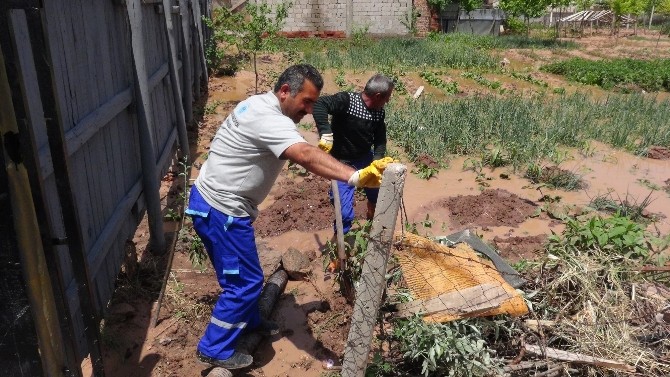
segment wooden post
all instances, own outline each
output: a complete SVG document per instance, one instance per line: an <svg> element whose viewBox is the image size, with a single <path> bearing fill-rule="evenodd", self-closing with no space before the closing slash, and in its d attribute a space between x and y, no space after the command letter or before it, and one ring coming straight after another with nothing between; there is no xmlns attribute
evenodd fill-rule
<svg viewBox="0 0 670 377"><path fill-rule="evenodd" d="M3 215L0 219L0 284L0 299L3 303L3 307L0 311L0 327L4 329L0 344L0 364L4 365L3 372L9 375L43 375L46 371L53 372L53 367L49 367L50 362L57 366L58 361L50 340L48 331L39 331L37 324L42 318L35 319L32 309L40 313L35 304L39 302L39 294L43 293L46 298L48 292L40 292L40 276L34 273L45 266L38 266L41 243L34 235L39 232L34 214L31 210L32 202L25 197L29 184L25 167L21 161L21 152L18 146L18 131L3 54L1 49L0 52L0 131L0 206ZM43 350L39 349L38 342L43 339L47 341ZM41 330L48 330L49 326L43 326ZM9 150L4 147L10 148L14 146L15 150ZM34 279L31 285L26 282Z"/></svg>
<svg viewBox="0 0 670 377"><path fill-rule="evenodd" d="M163 14L165 19L166 31L168 42L168 52L169 74L174 104L176 112L177 120L178 137L181 150L182 158L186 158L185 163L191 164L188 160L190 156L184 111L182 102L181 85L178 78L175 40L174 35L174 27L172 21L172 12L164 12ZM171 0L163 0L164 9L171 9Z"/></svg>
<svg viewBox="0 0 670 377"><path fill-rule="evenodd" d="M182 26L182 52L181 50L183 80L184 84L183 91L184 96L183 101L186 122L190 124L193 119L193 109L192 111L193 93L192 58L190 45L191 37L190 39L189 9L187 0L179 0L179 7Z"/></svg>
<svg viewBox="0 0 670 377"><path fill-rule="evenodd" d="M201 67L198 36L197 29L197 24L196 9L195 5L198 0L190 0L191 11L190 13L191 17L189 22L192 23L191 28L191 37L193 60L194 91L194 98L196 101L199 100L201 92Z"/></svg>
<svg viewBox="0 0 670 377"><path fill-rule="evenodd" d="M42 11L41 29L44 45L36 49L45 52L35 57L38 67L37 71L41 89L40 93L47 133L49 149L51 155L56 186L66 238L58 241L67 244L74 277L77 284L77 291L93 369L94 376L104 376L104 369L100 344L100 336L99 332L100 318L96 305L97 299L95 284L91 277L80 220L80 214L71 181L70 163L62 121L61 105L55 91L56 77L62 72L55 72L52 56L51 35L46 31L50 29L47 23L48 19Z"/></svg>
<svg viewBox="0 0 670 377"><path fill-rule="evenodd" d="M165 242L159 193L159 180L154 147L153 121L146 63L142 31L142 6L140 0L127 0L126 3L130 26L134 73L135 99L139 124L140 154L143 173L143 191L146 199L152 249L158 254L165 253Z"/></svg>
<svg viewBox="0 0 670 377"><path fill-rule="evenodd" d="M30 248L37 253L34 258L39 264L23 268L32 273L36 267L40 274L32 281L39 281L39 300L40 314L44 315L54 311L58 314L57 318L43 318L36 316L38 323L47 328L48 333L47 348L40 353L47 358L51 353L49 347L53 348L56 359L45 363L45 368L53 374L55 370L64 372L69 376L81 376L80 366L77 358L70 310L67 304L65 287L62 277L62 269L53 245L54 228L46 206L45 192L42 185L44 178L41 173L38 149L35 132L46 129L45 114L41 98L40 83L50 83L50 76L48 67L43 60L35 61L32 51L32 46L26 12L22 10L11 10L9 13L11 33L17 67L18 83L22 96L23 106L17 109L18 118L27 120L17 124L23 160L28 177L32 203L28 204L26 196L12 198L12 202L23 200L20 205L24 206L22 212L25 216L23 220L29 219L32 205L41 242L35 239L35 229L28 230L31 239L35 244ZM4 104L0 107L8 109L7 115L12 117L12 103ZM37 50L42 51L47 48L44 44L38 43ZM39 19L39 12L32 11L32 19ZM48 269L48 276L44 276L44 268ZM51 283L44 281L48 277ZM28 193L21 189L23 195ZM38 79L38 71L41 75Z"/></svg>
<svg viewBox="0 0 670 377"><path fill-rule="evenodd" d="M404 165L394 163L388 165L384 172L369 240L367 252L356 291L356 299L353 312L351 326L346 344L341 377L363 377L367 363L374 327L378 314L384 289L386 285L385 277L387 264L390 251L405 180L407 169Z"/></svg>
<svg viewBox="0 0 670 377"><path fill-rule="evenodd" d="M193 0L195 5L194 8L194 12L195 26L198 32L198 36L199 60L201 68L201 72L203 77L206 89L207 89L208 77L207 67L204 50L204 38L202 28L202 13L200 4L200 0Z"/></svg>

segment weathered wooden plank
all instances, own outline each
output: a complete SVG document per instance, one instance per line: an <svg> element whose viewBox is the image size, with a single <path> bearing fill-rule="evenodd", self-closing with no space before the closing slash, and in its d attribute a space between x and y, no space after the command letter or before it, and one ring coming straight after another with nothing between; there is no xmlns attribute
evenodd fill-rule
<svg viewBox="0 0 670 377"><path fill-rule="evenodd" d="M43 54L36 56L43 68L41 72L48 75L49 80L41 80L41 86L44 93L42 97L50 149L53 156L54 170L57 182L58 198L61 204L61 212L66 231L70 257L78 286L79 300L81 304L83 319L86 324L85 331L95 375L104 376L104 371L100 347L99 328L99 318L95 306L95 289L91 286L92 280L89 274L84 245L79 207L82 203L81 199L75 197L72 181L71 166L65 144L64 131L60 114L61 110L60 99L54 95L58 92L52 87L58 73L54 71L49 49L55 48L50 42L48 33L43 33L45 42L50 48ZM42 19L42 21L47 23L45 29L49 31L48 20Z"/></svg>
<svg viewBox="0 0 670 377"><path fill-rule="evenodd" d="M178 67L177 62L175 35L175 28L172 22L172 14L166 12L163 16L165 23L165 33L167 37L168 56L168 60L170 71L170 86L172 90L172 102L175 112L176 123L179 136L179 145L181 149L181 156L188 158L190 155L188 143L188 134L186 128L186 118L184 115L184 108L181 99L181 86L177 71ZM163 6L167 8L173 2L170 0L163 0Z"/></svg>
<svg viewBox="0 0 670 377"><path fill-rule="evenodd" d="M165 251L165 243L162 220L159 193L159 182L157 178L155 154L153 146L155 138L151 133L153 122L151 115L149 92L143 42L141 33L142 19L142 10L139 0L128 0L127 5L127 10L130 23L133 61L135 66L136 100L140 126L139 131L141 148L140 150L142 163L144 192L147 202L151 241L155 251L160 253Z"/></svg>
<svg viewBox="0 0 670 377"><path fill-rule="evenodd" d="M185 115L185 119L187 123L191 123L193 114L192 104L193 100L193 87L192 58L192 52L190 44L191 39L190 34L189 8L188 5L187 0L179 0L180 13L182 29L182 37L181 41L182 47L182 57L184 85L183 86L183 104Z"/></svg>
<svg viewBox="0 0 670 377"><path fill-rule="evenodd" d="M132 88L130 87L118 93L79 121L70 131L66 133L67 147L70 156L73 155L97 133L117 116L132 103ZM48 148L45 146L39 150L42 173L44 177L48 177L53 171L52 163ZM168 63L166 62L155 71L148 80L151 90L168 74ZM121 139L127 139L126 135Z"/></svg>
<svg viewBox="0 0 670 377"><path fill-rule="evenodd" d="M18 271L20 280L8 279L6 274L0 282L3 288L12 288L12 292L1 295L3 299L20 298L23 304L28 304L22 309L10 302L3 303L21 311L8 325L6 332L12 333L20 326L25 330L31 330L24 335L35 342L13 342L18 348L10 349L2 347L5 352L14 351L21 352L22 357L38 357L34 361L21 363L27 370L38 373L55 374L65 365L66 356L62 347L63 341L59 325L59 318L45 256L37 214L31 190L26 190L30 183L27 161L14 157L10 151L0 148L3 153L3 179L9 200L4 201L11 213L5 213L5 217L14 218L12 229L4 228L13 239L12 250L2 252L21 260L21 267L12 263L13 268L3 269L5 273L12 273ZM44 118L39 114L34 111L41 108L41 100L35 84L37 80L25 10L8 10L10 35L18 63L18 72L19 80L28 118ZM20 130L16 122L11 90L5 67L4 53L0 52L0 106L3 110L0 116L0 142L9 147L11 143L19 141L8 139L19 134ZM30 144L21 146L34 157L35 146L31 131L28 136L22 138L30 140ZM8 266L9 258L3 255L3 267ZM18 287L5 286L11 281L20 283ZM11 341L3 335L0 343Z"/></svg>
<svg viewBox="0 0 670 377"><path fill-rule="evenodd" d="M202 28L203 21L202 20L202 14L200 0L192 0L195 5L194 8L194 21L198 34L198 54L200 67L199 71L198 80L203 80L206 86L208 82L208 74L206 61L205 57L204 42L204 36Z"/></svg>
<svg viewBox="0 0 670 377"><path fill-rule="evenodd" d="M612 369L621 370L631 373L636 371L636 368L623 362L589 356L547 347L542 347L535 345L525 344L524 348L526 351L539 356L581 364L588 364Z"/></svg>
<svg viewBox="0 0 670 377"><path fill-rule="evenodd" d="M88 254L88 259L92 273L96 275L104 261L117 234L126 221L132 207L138 199L142 189L142 180L138 179L137 181L125 196L120 200L111 216L97 239L91 248Z"/></svg>
<svg viewBox="0 0 670 377"><path fill-rule="evenodd" d="M396 305L398 310L397 315L400 317L406 317L415 314L427 315L445 311L457 315L466 315L475 312L487 311L500 306L506 300L513 298L502 286L488 283L452 292L442 294L430 299L422 300L418 300Z"/></svg>
<svg viewBox="0 0 670 377"><path fill-rule="evenodd" d="M365 372L375 323L377 318L385 283L386 268L401 199L407 170L404 165L394 163L389 165L384 172L377 203L365 259L356 291L356 299L353 311L351 325L345 349L342 372L342 377L363 377Z"/></svg>
<svg viewBox="0 0 670 377"><path fill-rule="evenodd" d="M99 87L99 98L108 98L115 93L111 65L111 59L109 37L105 15L109 5L107 2L92 2L93 6L92 11L93 30L96 43L97 50L95 51L98 58L98 70L101 83ZM105 201L107 204L105 211L106 216L110 216L116 202L121 197L125 191L121 180L119 176L123 173L118 157L118 147L119 141L116 134L115 119L113 124L103 128L104 140L106 171L109 174L103 174L105 182L103 184L109 188L109 196Z"/></svg>
<svg viewBox="0 0 670 377"><path fill-rule="evenodd" d="M177 139L177 132L176 128L173 128L168 138L165 143L161 149L161 154L158 160L158 165L163 169L167 169L169 166L172 159L174 155L174 151L175 143ZM158 179L159 179L164 175L159 172Z"/></svg>
<svg viewBox="0 0 670 377"><path fill-rule="evenodd" d="M128 193L121 199L97 240L90 250L88 258L92 273L95 275L99 270L111 248L116 236L121 228L127 221L127 217L131 209L139 197L142 190L141 180L138 180ZM173 129L167 141L161 148L161 154L158 160L157 166L166 166L169 162L172 155L172 150L177 137L177 130ZM160 180L160 175L156 177Z"/></svg>
<svg viewBox="0 0 670 377"><path fill-rule="evenodd" d="M127 130L131 123L128 115L127 106L120 113L111 120L109 127L112 132L112 136L115 140L113 144L115 148L115 170L114 174L120 186L117 204L128 190L132 188L133 182L139 175L135 173L136 171L132 153L128 153L128 150L137 144L137 139L132 137L132 133ZM105 14L107 17L108 28L106 34L110 44L110 51L114 52L109 58L109 63L112 73L112 93L118 92L121 84L124 86L131 81L129 76L124 72L124 66L127 65L127 55L124 54L126 44L122 43L123 36L126 29L125 24L120 24L116 15L120 13L119 8L108 2L103 2L106 6ZM122 233L127 236L127 233Z"/></svg>
<svg viewBox="0 0 670 377"><path fill-rule="evenodd" d="M98 80L95 74L96 59L92 56L91 49L95 47L86 23L90 21L90 16L85 9L89 2L81 0L75 0L71 2L71 11L67 16L70 22L68 32L72 34L75 44L75 59L72 63L76 70L72 72L71 78L75 80L75 85L71 90L77 94L78 112L75 119L79 119L96 108L99 102L98 91ZM98 159L99 147L88 142L80 151L83 156L85 170L71 170L71 179L77 183L73 185L77 199L82 205L78 207L79 211L87 213L88 221L80 223L89 229L84 235L84 250L88 249L102 227L104 212L101 178L97 172L99 163Z"/></svg>
<svg viewBox="0 0 670 377"><path fill-rule="evenodd" d="M202 66L200 60L198 32L197 28L195 2L194 0L191 0L191 16L190 23L192 23L191 32L191 41L192 51L193 72L194 80L193 78L194 90L194 98L196 101L199 100L201 93L201 68Z"/></svg>

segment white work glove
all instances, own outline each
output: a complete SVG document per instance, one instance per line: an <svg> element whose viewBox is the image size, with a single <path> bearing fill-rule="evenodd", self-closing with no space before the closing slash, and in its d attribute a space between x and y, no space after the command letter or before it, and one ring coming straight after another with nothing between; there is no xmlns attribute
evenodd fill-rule
<svg viewBox="0 0 670 377"><path fill-rule="evenodd" d="M327 134L322 134L318 144L318 147L322 150L327 153L329 153L332 148L333 144L333 136L332 132Z"/></svg>

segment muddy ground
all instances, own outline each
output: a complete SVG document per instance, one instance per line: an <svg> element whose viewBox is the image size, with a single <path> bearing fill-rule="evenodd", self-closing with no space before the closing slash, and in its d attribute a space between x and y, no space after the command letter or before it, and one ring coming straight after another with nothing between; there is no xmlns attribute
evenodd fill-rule
<svg viewBox="0 0 670 377"><path fill-rule="evenodd" d="M536 185L504 168L483 171L486 185L482 185L482 175L462 168L466 158L456 156L442 164L449 165L428 181L408 174L403 195L403 212L421 235L445 235L469 228L498 250L510 264L541 255L547 235L561 231L560 213L578 213L595 197L602 195L641 200L651 193L652 203L648 210L657 216L649 229L658 234L670 233L670 162L663 147L655 151L656 159L635 156L594 142L594 152L587 157L573 150L562 167L580 175L586 184L582 190L566 192ZM289 282L271 317L283 328L281 335L262 342L254 355L254 364L236 376L326 376L330 372L322 367L325 360L341 361L352 308L339 293L332 277L324 271L323 251L332 234L333 211L327 196L329 181L306 173L298 166L287 166L265 202L255 226L262 253L281 253L293 247L309 257L311 272L306 279ZM220 290L207 260L195 267L187 254L192 242L186 230L178 237L167 289L156 328L150 324L167 258L153 256L146 252L148 233L145 218L130 245L140 257L137 273L124 267L103 330L104 362L107 376L203 376L208 371L194 358L196 345ZM211 77L208 92L199 105L210 104L213 108L191 132L193 169L190 173L190 182L196 177L218 125L234 105L253 91L254 73L240 70L235 77ZM612 40L606 37L598 36L576 40L585 47L577 51L512 50L502 53L514 67L533 67L546 61L569 56L638 56L655 48L655 37ZM177 167L164 180L162 190L163 203L178 210L178 198L185 185ZM307 141L316 145L316 132L308 115L300 128ZM570 90L585 89L543 73L540 78ZM464 94L487 92L484 88L457 78ZM403 78L410 92L426 82L409 74ZM180 219L168 215L164 227L169 234L177 229ZM348 81L361 88L368 73L347 75ZM326 93L337 92L332 73L326 72ZM658 53L668 55L670 41L664 38ZM364 197L358 196L357 215L364 214ZM532 91L532 84L516 81L513 86ZM274 63L270 56L261 65L261 70ZM599 88L589 88L596 95L603 94ZM547 203L548 198L561 198L557 203ZM84 367L90 369L90 361L84 361Z"/></svg>

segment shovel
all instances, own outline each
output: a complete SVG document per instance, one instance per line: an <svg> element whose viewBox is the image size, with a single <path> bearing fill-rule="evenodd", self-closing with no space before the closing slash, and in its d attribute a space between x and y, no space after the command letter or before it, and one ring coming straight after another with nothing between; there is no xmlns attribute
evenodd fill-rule
<svg viewBox="0 0 670 377"><path fill-rule="evenodd" d="M339 282L341 291L343 295L349 302L353 302L355 290L354 290L352 277L347 265L347 258L345 249L343 229L341 206L341 202L338 185L336 180L331 180L331 187L333 194L336 219L336 237L340 272L339 275Z"/></svg>

